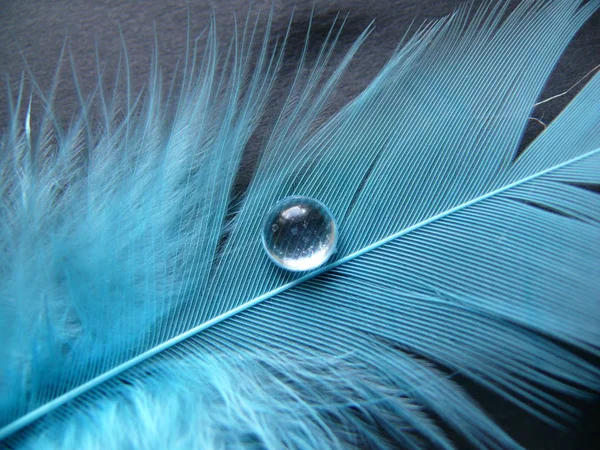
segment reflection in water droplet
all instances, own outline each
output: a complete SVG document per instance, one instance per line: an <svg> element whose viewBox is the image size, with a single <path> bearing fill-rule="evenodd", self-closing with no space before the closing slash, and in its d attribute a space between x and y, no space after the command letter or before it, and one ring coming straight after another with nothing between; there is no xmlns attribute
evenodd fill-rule
<svg viewBox="0 0 600 450"><path fill-rule="evenodd" d="M284 199L275 205L268 213L265 219L262 231L262 240L266 253L278 266L291 271L306 271L314 269L325 263L334 252L337 239L337 229L334 217L327 207L318 201L307 197L294 196Z"/></svg>

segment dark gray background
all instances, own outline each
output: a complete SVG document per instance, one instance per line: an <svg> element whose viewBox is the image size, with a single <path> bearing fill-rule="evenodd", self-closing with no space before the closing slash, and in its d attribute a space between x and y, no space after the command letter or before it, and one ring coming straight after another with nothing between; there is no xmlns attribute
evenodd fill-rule
<svg viewBox="0 0 600 450"><path fill-rule="evenodd" d="M249 2L236 0L217 2L173 0L126 1L0 0L0 73L3 83L0 93L0 131L6 125L7 76L14 91L22 74L30 70L42 89L49 89L65 38L75 64L79 82L85 96L91 92L97 81L95 54L97 45L106 80L112 80L122 50L120 28L129 54L133 90L136 94L147 82L155 33L158 37L160 60L166 82L170 82L172 71L182 55L186 43L189 19L191 38L197 36L208 24L211 14L215 13L221 42L226 43L232 31L234 12L242 22L248 13ZM371 21L375 19L375 29L348 70L326 113L332 114L362 91L383 66L412 22L418 25L425 19L439 18L451 12L463 2L455 0L386 0L374 2L355 0L318 1L275 0L254 2L251 9L266 12L274 6L273 33L284 35L292 10L296 7L290 41L285 54L285 63L278 87L283 95L291 80L295 65L300 56L313 5L314 13L311 49L318 49L338 11L349 16L333 62L339 61L348 48ZM498 421L529 449L585 448L600 440L599 434L593 435L599 418L596 405L580 405L587 410L582 421L563 433L551 429L522 413L500 399L468 386ZM600 14L596 14L580 32L558 65L542 97L546 98L566 90L600 62ZM56 99L56 112L65 125L79 108L68 58L63 67ZM534 116L547 123L560 111L577 90L571 94L546 104L535 111ZM543 128L532 121L524 140L528 141Z"/></svg>
<svg viewBox="0 0 600 450"><path fill-rule="evenodd" d="M195 37L206 27L213 10L217 17L218 31L222 43L226 44L233 28L233 15L243 22L249 10L249 2L236 0L218 2L174 0L124 1L0 0L0 73L3 83L7 73L14 88L25 69L24 58L42 89L48 89L66 36L69 49L73 54L79 80L85 95L97 82L95 50L97 44L106 79L111 80L121 52L120 28L128 51L134 93L147 83L155 30L158 37L161 66L167 83L185 47L188 17L190 22L190 36ZM309 1L301 0L275 0L271 2L262 0L252 3L252 10L262 10L265 16L272 4L274 8L273 34L284 35L293 7L295 11L291 39L286 51L287 73L283 72L281 89L285 89L301 51L313 4L314 14L312 40L315 50L323 39L337 13L350 14L333 62L339 61L345 52L371 21L375 19L375 29L348 70L330 106L330 113L338 109L359 93L381 69L412 22L418 25L426 19L435 19L450 13L462 4L463 0L385 0L374 2L362 0ZM600 63L600 13L596 15L581 31L557 67L544 98L564 91ZM57 112L67 121L78 107L67 57L57 95ZM545 105L535 116L546 122L564 107L570 96L566 96ZM0 91L0 105L6 102L6 88ZM0 118L6 119L5 108L2 108ZM482 0L472 0L475 5L482 4Z"/></svg>

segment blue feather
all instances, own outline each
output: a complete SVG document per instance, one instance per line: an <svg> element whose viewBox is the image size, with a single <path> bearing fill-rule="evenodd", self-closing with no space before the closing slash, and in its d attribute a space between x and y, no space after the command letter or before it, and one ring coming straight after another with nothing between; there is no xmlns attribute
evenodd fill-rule
<svg viewBox="0 0 600 450"><path fill-rule="evenodd" d="M308 39L298 64L296 76L265 141L252 179L242 199L233 194L245 149L264 118L282 64L287 35L272 45L270 15L263 35L249 19L236 31L225 53L220 52L215 22L208 27L204 51L187 50L180 87L164 94L156 53L147 94L108 97L101 76L96 93L65 132L52 113L52 97L37 93L46 110L40 122L34 122L22 82L0 148L0 311L0 440L9 447L38 448L409 448L457 446L447 429L479 448L521 448L463 388L459 378L470 380L556 427L577 414L564 396L587 399L600 390L600 370L593 362L600 354L600 195L582 186L600 186L600 75L595 75L554 122L521 153L520 144L531 111L562 52L585 21L600 7L599 0L526 0L507 16L505 3L472 11L466 6L445 19L417 29L364 92L324 124L320 124L327 102L370 29L361 35L334 71L326 77L340 32L333 26L312 67L307 63ZM277 201L295 194L319 199L332 211L340 228L337 254L321 268L297 275L275 266L264 253L259 234L265 214Z"/></svg>

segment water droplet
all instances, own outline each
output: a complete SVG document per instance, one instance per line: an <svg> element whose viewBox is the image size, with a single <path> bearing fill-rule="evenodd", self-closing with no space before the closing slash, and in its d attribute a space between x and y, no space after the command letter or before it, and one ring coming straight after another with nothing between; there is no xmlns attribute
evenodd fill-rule
<svg viewBox="0 0 600 450"><path fill-rule="evenodd" d="M262 242L267 254L276 265L291 271L306 271L314 269L325 263L334 252L337 239L337 228L334 217L328 208L320 202L312 198L297 196L293 196L280 201L267 213L262 230Z"/></svg>

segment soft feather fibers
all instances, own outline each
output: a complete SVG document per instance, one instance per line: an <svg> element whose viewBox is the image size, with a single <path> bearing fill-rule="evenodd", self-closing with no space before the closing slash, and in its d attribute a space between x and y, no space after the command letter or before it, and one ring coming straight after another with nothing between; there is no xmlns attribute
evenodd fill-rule
<svg viewBox="0 0 600 450"><path fill-rule="evenodd" d="M298 64L298 75L262 143L259 163L242 198L234 192L244 152L269 106L286 39L271 40L269 22L263 35L255 22L242 23L225 53L220 52L214 22L207 31L205 48L187 51L180 84L165 90L156 61L147 92L136 97L128 90L108 94L102 82L67 130L53 116L52 96L36 89L45 112L36 119L23 83L9 109L12 118L1 140L0 178L0 438L4 446L17 448L296 449L454 447L468 442L476 448L520 448L519 444L489 417L460 383L466 379L557 427L577 414L566 397L588 398L599 390L600 294L600 173L600 75L594 76L562 113L523 153L518 151L528 118L557 60L580 26L600 7L600 0L527 0L506 16L503 5L472 11L465 7L442 21L421 27L399 50L368 88L324 125L321 121L329 96L369 30L362 35L330 77L324 77L338 38L333 29L312 67L306 67L306 49ZM317 198L331 209L340 224L337 255L319 270L296 275L274 266L261 249L259 231L263 215L277 200L295 194Z"/></svg>

